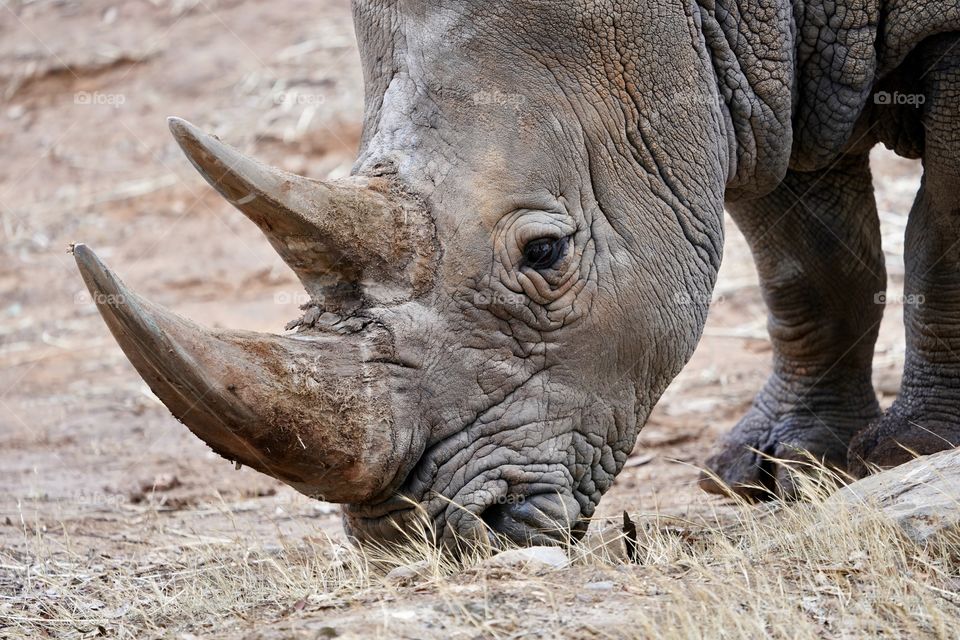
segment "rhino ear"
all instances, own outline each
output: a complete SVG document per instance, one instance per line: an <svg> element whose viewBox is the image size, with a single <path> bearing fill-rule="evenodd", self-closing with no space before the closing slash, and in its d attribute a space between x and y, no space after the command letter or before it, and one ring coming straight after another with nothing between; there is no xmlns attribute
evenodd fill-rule
<svg viewBox="0 0 960 640"><path fill-rule="evenodd" d="M168 118L170 130L186 156L207 182L260 228L285 262L294 270L311 296L321 299L333 286L344 281L361 286L364 291L377 297L398 298L418 293L432 281L436 251L435 228L424 207L387 179L356 176L341 180L327 181L313 180L270 167L244 155L180 118Z"/></svg>

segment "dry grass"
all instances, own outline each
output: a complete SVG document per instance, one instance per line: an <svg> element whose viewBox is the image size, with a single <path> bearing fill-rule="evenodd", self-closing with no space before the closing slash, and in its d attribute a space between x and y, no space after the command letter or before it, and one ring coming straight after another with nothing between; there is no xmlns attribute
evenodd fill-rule
<svg viewBox="0 0 960 640"><path fill-rule="evenodd" d="M688 522L662 514L633 514L639 526L637 563L625 562L622 541L594 534L568 548L572 566L556 570L514 570L485 566L489 551L480 547L458 561L417 538L401 550L358 549L323 538L303 538L270 548L238 527L230 538L213 538L116 557L55 540L21 522L22 544L0 551L0 635L21 636L146 638L150 637L397 637L583 637L694 638L955 637L960 624L960 541L948 537L923 549L911 542L878 511L826 502L827 484L803 482L804 503L756 505L723 506L708 521ZM419 563L420 575L401 582L385 577L392 567Z"/></svg>

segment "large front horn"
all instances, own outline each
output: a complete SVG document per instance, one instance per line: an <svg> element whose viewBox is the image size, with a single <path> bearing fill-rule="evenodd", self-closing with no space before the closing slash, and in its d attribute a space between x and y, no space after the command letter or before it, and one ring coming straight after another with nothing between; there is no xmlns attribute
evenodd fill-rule
<svg viewBox="0 0 960 640"><path fill-rule="evenodd" d="M333 181L321 181L305 178L261 164L179 118L169 118L170 130L191 162L209 183L260 228L283 259L296 273L309 293L316 298L328 294L330 286L343 281L360 284L366 292L379 297L394 298L417 293L432 279L435 248L434 227L421 204L400 191L394 182L381 178L354 177Z"/></svg>
<svg viewBox="0 0 960 640"><path fill-rule="evenodd" d="M301 335L285 337L237 331L207 330L137 296L124 286L88 247L77 244L73 250L79 270L103 318L131 363L173 414L217 453L282 480L308 495L329 501L357 503L379 500L390 494L402 477L400 470L406 457L398 443L410 442L410 433L401 434L392 418L385 365L372 361L389 346L382 336L368 333L345 336Z"/></svg>

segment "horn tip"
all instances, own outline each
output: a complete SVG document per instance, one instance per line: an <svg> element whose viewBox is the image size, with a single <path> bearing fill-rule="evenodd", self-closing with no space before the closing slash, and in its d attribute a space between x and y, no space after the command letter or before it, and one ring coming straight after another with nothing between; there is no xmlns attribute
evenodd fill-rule
<svg viewBox="0 0 960 640"><path fill-rule="evenodd" d="M73 246L72 251L80 273L90 293L98 300L105 295L117 296L118 301L125 292L124 288L109 269L87 245L80 243Z"/></svg>
<svg viewBox="0 0 960 640"><path fill-rule="evenodd" d="M188 141L199 141L205 134L198 128L187 120L174 116L169 116L167 120L168 127L174 138L181 144Z"/></svg>
<svg viewBox="0 0 960 640"><path fill-rule="evenodd" d="M89 272L98 266L102 266L102 264L94 252L84 243L76 243L70 246L70 253L72 253L77 264L82 272Z"/></svg>

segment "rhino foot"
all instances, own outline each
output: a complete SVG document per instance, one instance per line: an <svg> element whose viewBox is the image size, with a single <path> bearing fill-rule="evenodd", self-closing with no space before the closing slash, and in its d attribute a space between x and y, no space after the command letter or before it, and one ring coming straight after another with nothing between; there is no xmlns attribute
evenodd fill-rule
<svg viewBox="0 0 960 640"><path fill-rule="evenodd" d="M960 410L953 411L951 415L945 415L942 407L937 408L929 407L923 402L902 402L898 400L885 415L857 434L852 441L848 453L848 467L851 474L863 478L876 468L884 469L893 467L911 460L919 455L926 455L960 446Z"/></svg>
<svg viewBox="0 0 960 640"><path fill-rule="evenodd" d="M776 498L793 499L797 497L796 473L808 468L812 458L831 468L842 471L845 467L848 445L853 435L880 415L872 393L841 398L833 394L784 393L775 391L780 385L769 383L755 400L752 407L733 429L722 438L705 464L706 470L701 473L699 484L702 489L710 493L725 495L732 493L749 500L766 500Z"/></svg>

